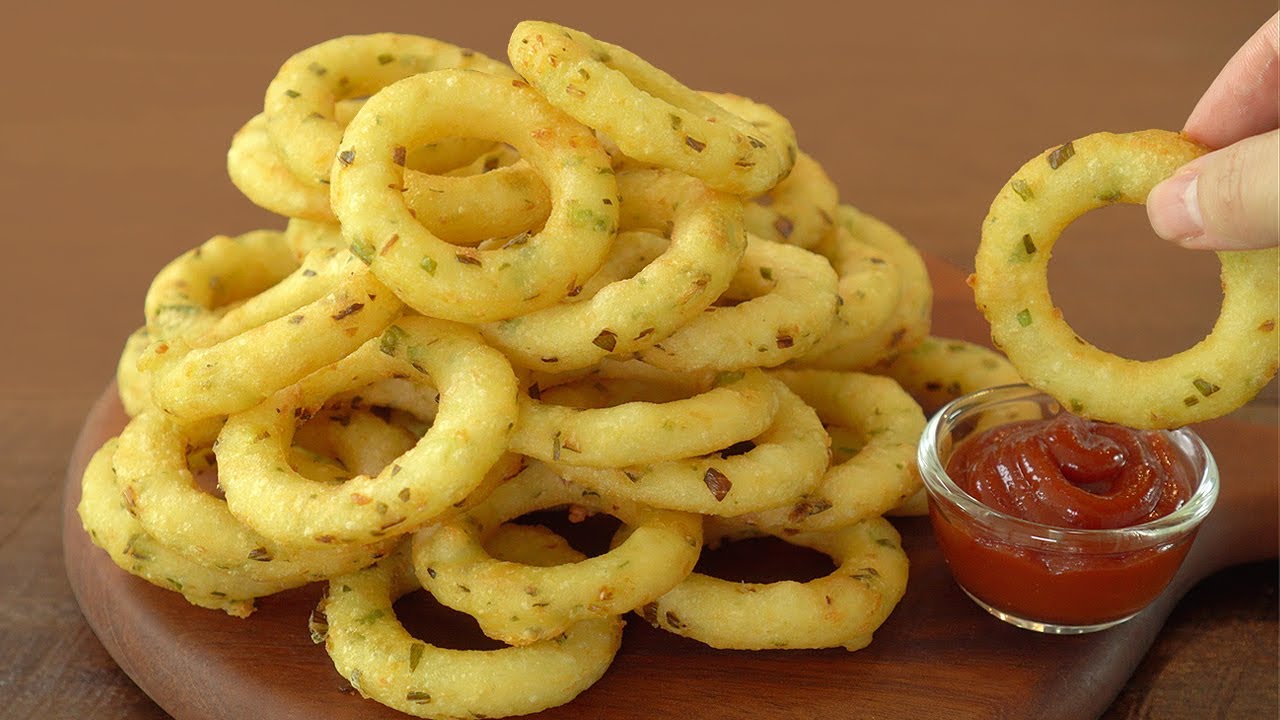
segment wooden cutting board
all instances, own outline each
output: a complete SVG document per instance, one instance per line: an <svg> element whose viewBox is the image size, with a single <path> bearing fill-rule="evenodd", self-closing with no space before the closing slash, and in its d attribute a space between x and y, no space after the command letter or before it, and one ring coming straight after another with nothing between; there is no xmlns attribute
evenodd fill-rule
<svg viewBox="0 0 1280 720"><path fill-rule="evenodd" d="M963 595L951 579L924 518L897 521L912 564L907 596L865 650L735 652L715 650L652 628L637 617L629 620L621 651L603 679L571 703L535 717L623 720L686 716L704 719L851 717L913 720L921 717L1064 720L1097 718L1108 706L1145 653L1177 599L1198 580L1223 567L1277 555L1277 427L1222 419L1198 427L1219 461L1223 485L1218 506L1206 522L1184 568L1169 590L1139 617L1110 631L1084 636L1054 638L1016 629L988 616ZM247 621L192 607L180 597L125 574L88 541L75 512L83 469L93 451L127 421L110 387L88 416L70 464L66 488L63 535L67 572L82 612L107 650L137 685L177 720L243 719L282 720L403 718L407 717L355 694L333 668L322 646L311 643L306 621L323 588L315 585L261 600L258 611ZM929 262L936 293L934 327L939 334L983 341L987 332L957 269ZM812 558L792 555L782 544L756 544L719 555L714 565L728 574L776 575L787 569L815 572ZM402 602L410 631L434 642L443 637L458 648L476 645L477 630L450 611Z"/></svg>

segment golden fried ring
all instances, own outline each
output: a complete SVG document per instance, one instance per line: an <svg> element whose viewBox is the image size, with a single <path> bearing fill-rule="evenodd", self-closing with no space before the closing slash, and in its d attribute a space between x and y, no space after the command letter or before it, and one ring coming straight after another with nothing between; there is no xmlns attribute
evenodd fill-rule
<svg viewBox="0 0 1280 720"><path fill-rule="evenodd" d="M749 236L747 250L729 288L722 298L745 301L733 306L712 306L667 338L639 355L644 362L672 371L715 370L735 370L748 367L772 367L802 356L828 331L835 317L838 297L836 273L825 259L804 249Z"/></svg>
<svg viewBox="0 0 1280 720"><path fill-rule="evenodd" d="M997 195L985 220L972 283L977 304L991 325L992 338L1027 382L1058 399L1068 410L1086 417L1142 429L1172 428L1225 415L1252 399L1275 374L1280 348L1276 335L1280 249L1219 252L1223 297L1220 314L1208 336L1187 350L1153 361L1134 361L1101 350L1078 337L1052 302L1046 275L1052 249L1064 227L1087 211L1113 203L1142 203L1153 186L1207 149L1181 135L1167 131L1153 130L1124 134L1097 133L1046 151L1024 165Z"/></svg>
<svg viewBox="0 0 1280 720"><path fill-rule="evenodd" d="M791 244L810 249L817 247L834 227L834 218L839 201L837 188L820 164L808 154L801 152L790 174L770 190L745 202L744 212L747 229L752 234L762 238Z"/></svg>
<svg viewBox="0 0 1280 720"><path fill-rule="evenodd" d="M1021 378L1010 362L1001 354L982 346L962 340L930 336L914 348L897 356L891 363L873 372L895 379L918 403L927 414L931 414L958 397L983 389L1022 382Z"/></svg>
<svg viewBox="0 0 1280 720"><path fill-rule="evenodd" d="M860 336L829 349L823 345L796 364L806 367L833 370L864 370L885 362L917 345L928 335L931 322L932 288L923 259L918 251L899 233L887 224L849 205L841 205L837 210L836 222L855 240L876 249L899 274L899 295L891 313L882 323Z"/></svg>
<svg viewBox="0 0 1280 720"><path fill-rule="evenodd" d="M859 442L847 450L836 448L837 454L848 458L827 469L818 487L785 507L765 511L740 519L747 524L761 527L772 533L810 532L837 529L890 510L919 491L921 481L914 469L916 447L926 420L918 404L892 379L858 373L804 370L800 371L776 371L772 373L815 410L824 424L850 429Z"/></svg>
<svg viewBox="0 0 1280 720"><path fill-rule="evenodd" d="M233 237L218 235L172 260L156 274L144 298L144 312L148 333L154 342L197 336L212 328L229 305L253 296L279 282L297 269L300 264L292 256L279 231L259 230Z"/></svg>
<svg viewBox="0 0 1280 720"><path fill-rule="evenodd" d="M397 458L411 449L419 439L414 433L366 410L352 409L346 412L331 415L328 427L328 442L336 458L355 475L375 476Z"/></svg>
<svg viewBox="0 0 1280 720"><path fill-rule="evenodd" d="M544 225L551 213L551 197L547 186L530 163L519 158L515 151L503 145L485 154L466 166L440 175L428 175L405 169L403 201L415 218L437 237L451 244L472 245L491 239L520 242L514 235L537 232Z"/></svg>
<svg viewBox="0 0 1280 720"><path fill-rule="evenodd" d="M770 379L780 403L769 429L751 440L751 448L745 453L726 456L719 454L617 469L556 465L555 470L566 479L604 494L658 507L719 516L734 516L792 503L817 486L828 464L828 437L814 411L779 381Z"/></svg>
<svg viewBox="0 0 1280 720"><path fill-rule="evenodd" d="M637 611L650 624L715 648L749 650L843 647L851 652L865 647L904 594L908 575L908 559L901 547L899 534L887 520L877 517L832 532L779 535L784 542L820 551L832 558L837 567L831 574L808 582L740 583L694 573L671 591Z"/></svg>
<svg viewBox="0 0 1280 720"><path fill-rule="evenodd" d="M352 572L386 554L391 545L387 542L365 546L325 547L302 550L282 547L247 528L230 513L225 502L199 488L188 464L187 447L207 447L212 438L191 437L169 416L153 411L138 415L122 430L113 460L117 483L128 510L152 538L198 564L214 567L281 588L298 586L334 575Z"/></svg>
<svg viewBox="0 0 1280 720"><path fill-rule="evenodd" d="M899 312L903 295L903 278L898 265L889 261L889 254L871 245L855 239L844 227L837 225L815 250L830 261L838 276L837 291L840 297L836 311L836 319L827 332L796 365L808 365L825 356L842 359L836 351L847 345L853 346L873 344L891 324L891 319ZM863 358L854 358L854 362L866 362Z"/></svg>
<svg viewBox="0 0 1280 720"><path fill-rule="evenodd" d="M152 392L156 405L185 422L243 411L311 372L339 360L382 331L401 312L401 302L358 261L344 251L322 248L314 266L310 261L283 282L226 313L215 325L202 335L182 337L154 344L139 362L144 371L153 373Z"/></svg>
<svg viewBox="0 0 1280 720"><path fill-rule="evenodd" d="M502 456L517 414L516 380L505 357L486 345L473 330L450 322L420 317L403 317L383 334L344 359L277 393L255 408L230 416L219 438L217 449L221 482L230 510L250 527L282 544L302 547L338 543L365 544L381 537L409 532L442 513L476 489ZM431 429L409 450L374 477L358 475L339 487L318 486L288 469L284 460L299 418L316 413L331 396L396 375L437 388L441 395L439 409Z"/></svg>
<svg viewBox="0 0 1280 720"><path fill-rule="evenodd" d="M312 251L323 248L328 249L346 249L347 244L336 221L323 222L294 217L289 220L284 232L284 240L299 263L303 262Z"/></svg>
<svg viewBox="0 0 1280 720"><path fill-rule="evenodd" d="M138 361L144 352L152 343L148 329L144 326L132 332L126 340L117 367L116 377L118 393L123 407L128 417L133 417L153 406L151 400L150 377L138 368Z"/></svg>
<svg viewBox="0 0 1280 720"><path fill-rule="evenodd" d="M769 134L689 88L624 48L596 40L585 33L547 22L525 21L515 27L508 46L508 56L513 66L555 106L611 138L625 155L647 163L668 167L699 178L713 188L741 195L757 195L774 186L791 171L797 155L794 131L779 114L780 126Z"/></svg>
<svg viewBox="0 0 1280 720"><path fill-rule="evenodd" d="M577 299L483 327L485 338L507 354L514 363L530 368L564 371L588 367L609 356L626 357L661 341L697 316L730 285L746 246L740 202L732 196L709 189L699 181L666 169L640 169L621 172L617 177L623 228L671 228L669 248L632 277L615 280L585 299ZM626 232L615 241L615 249L631 241L632 235Z"/></svg>
<svg viewBox="0 0 1280 720"><path fill-rule="evenodd" d="M362 571L333 580L312 621L321 620L326 649L337 670L361 695L408 714L424 718L502 717L532 713L569 702L603 676L621 644L623 621L615 616L584 619L556 637L532 645L487 651L445 649L414 638L395 617L394 600L419 587L405 553L398 553ZM515 548L514 558L523 563L544 565L578 561L582 556L562 541L546 541L546 532L506 525L496 532L495 543L503 550Z"/></svg>
<svg viewBox="0 0 1280 720"><path fill-rule="evenodd" d="M469 69L511 77L513 73L506 65L481 54L430 38L403 34L382 33L334 38L300 51L285 62L267 88L263 105L267 131L285 164L297 179L305 185L323 185L327 181L344 132L336 115L336 103L344 99L373 94L403 78L445 68Z"/></svg>
<svg viewBox="0 0 1280 720"><path fill-rule="evenodd" d="M608 498L565 483L542 463L535 463L493 492L489 498L455 520L428 525L413 536L412 560L420 583L443 604L473 616L487 636L515 645L526 645L555 637L580 621L624 613L662 595L689 574L696 563L702 543L702 519L693 514L651 508L617 498ZM496 560L483 548L484 539L503 523L530 512L562 505L573 505L611 514L633 529L627 540L601 555L571 564L543 568Z"/></svg>
<svg viewBox="0 0 1280 720"><path fill-rule="evenodd" d="M117 486L112 464L117 440L113 438L105 443L93 456L87 466L82 481L82 495L77 510L85 529L93 543L107 552L113 562L122 569L158 587L179 593L194 606L223 611L235 617L247 617L254 611L254 598L275 594L286 587L245 577L230 571L202 565L161 544L151 537L128 511Z"/></svg>
<svg viewBox="0 0 1280 720"><path fill-rule="evenodd" d="M504 158L514 152L501 148L484 154L464 167L449 170L446 175L428 174L413 168L414 151L407 151L403 184L405 204L429 230L447 243L474 244L489 238L504 237L540 227L550 213L550 199L546 186L527 162L495 163L495 158ZM233 182L242 193L260 207L289 218L336 226L337 220L331 207L329 187L310 185L298 180L284 164L267 137L264 120L260 114L248 122L233 138L227 161L228 172ZM446 138L447 142L472 138Z"/></svg>
<svg viewBox="0 0 1280 720"><path fill-rule="evenodd" d="M301 218L319 222L334 222L327 186L311 184L299 179L284 162L268 134L266 117L258 113L234 133L227 155L226 164L228 176L235 187L254 204L266 210L290 218Z"/></svg>
<svg viewBox="0 0 1280 720"><path fill-rule="evenodd" d="M773 385L759 369L750 369L741 373L726 373L722 380L697 395L667 402L626 402L603 407L585 408L546 403L523 392L520 397L520 416L509 446L515 452L549 462L615 468L674 460L712 453L761 434L772 422L779 404ZM589 377L609 377L612 373L606 368Z"/></svg>
<svg viewBox="0 0 1280 720"><path fill-rule="evenodd" d="M351 248L406 303L426 315L468 322L489 322L528 313L557 303L599 268L604 261L617 228L617 188L607 156L591 132L551 106L524 84L480 73L444 70L407 78L387 88L368 101L348 127L335 166L332 190L333 204ZM398 162L398 148L461 133L509 141L544 180L554 201L543 230L507 247L487 251L462 248L444 242L414 219L400 191L405 172Z"/></svg>

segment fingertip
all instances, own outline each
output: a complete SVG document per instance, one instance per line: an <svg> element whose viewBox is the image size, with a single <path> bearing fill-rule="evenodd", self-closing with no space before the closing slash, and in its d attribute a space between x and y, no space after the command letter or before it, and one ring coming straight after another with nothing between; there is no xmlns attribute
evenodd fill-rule
<svg viewBox="0 0 1280 720"><path fill-rule="evenodd" d="M1204 223L1199 204L1198 193L1198 173L1193 169L1184 169L1155 186L1148 195L1146 205L1149 221L1156 234L1166 240L1188 247L1204 235Z"/></svg>

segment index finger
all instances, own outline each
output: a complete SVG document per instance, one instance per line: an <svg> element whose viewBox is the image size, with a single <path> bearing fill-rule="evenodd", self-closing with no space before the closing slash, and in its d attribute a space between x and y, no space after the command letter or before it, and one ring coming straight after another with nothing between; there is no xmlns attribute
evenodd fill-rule
<svg viewBox="0 0 1280 720"><path fill-rule="evenodd" d="M1206 91L1186 121L1184 131L1193 138L1213 148L1221 148L1239 141L1280 127L1280 17L1278 13L1272 16L1232 57Z"/></svg>

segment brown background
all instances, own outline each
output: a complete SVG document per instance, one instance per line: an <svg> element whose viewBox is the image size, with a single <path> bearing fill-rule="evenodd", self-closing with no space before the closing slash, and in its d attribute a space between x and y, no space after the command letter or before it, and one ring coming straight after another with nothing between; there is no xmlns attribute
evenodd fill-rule
<svg viewBox="0 0 1280 720"><path fill-rule="evenodd" d="M243 199L225 177L224 158L231 133L260 106L266 84L287 54L334 35L389 30L430 35L501 57L512 25L529 16L558 21L629 47L696 88L730 90L768 102L793 120L803 148L820 159L841 189L842 198L892 223L924 250L968 269L980 223L993 194L1018 166L1041 149L1093 131L1179 126L1200 94L1237 46L1277 8L1265 0L1130 2L779 2L761 3L477 2L456 3L224 2L177 8L178 3L15 2L0 24L5 99L0 118L0 197L6 276L0 284L0 399L0 692L2 717L156 718L162 715L115 667L82 622L63 576L57 532L60 477L82 416L110 376L124 336L141 322L141 298L151 276L166 260L212 235L282 224ZM1068 230L1055 255L1050 283L1069 320L1104 349L1153 358L1189 345L1209 329L1218 307L1214 257L1178 250L1153 238L1140 208L1117 208L1090 215ZM1269 563L1216 575L1189 596L1109 717L1275 717L1277 692L1275 564ZM1263 422L1276 421L1274 386L1242 415Z"/></svg>

